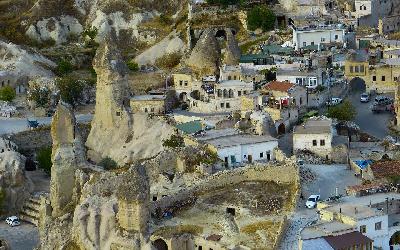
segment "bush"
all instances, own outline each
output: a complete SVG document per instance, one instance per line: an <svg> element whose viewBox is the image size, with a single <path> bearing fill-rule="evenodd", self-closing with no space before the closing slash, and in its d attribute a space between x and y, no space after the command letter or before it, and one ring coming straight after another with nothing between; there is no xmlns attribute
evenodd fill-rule
<svg viewBox="0 0 400 250"><path fill-rule="evenodd" d="M82 37L85 38L87 36L93 41L96 37L98 33L98 29L95 27L91 27L86 29L82 32Z"/></svg>
<svg viewBox="0 0 400 250"><path fill-rule="evenodd" d="M107 158L104 158L99 162L99 166L103 167L106 170L112 170L117 168L118 166L116 162L112 159L109 157L105 157Z"/></svg>
<svg viewBox="0 0 400 250"><path fill-rule="evenodd" d="M0 100L7 101L7 102L11 102L16 96L16 94L15 89L10 86L7 86L0 88Z"/></svg>
<svg viewBox="0 0 400 250"><path fill-rule="evenodd" d="M182 57L180 53L174 52L176 53L171 53L167 54L162 57L157 59L156 62L156 66L163 69L171 69L177 66L180 62L181 57Z"/></svg>
<svg viewBox="0 0 400 250"><path fill-rule="evenodd" d="M249 30L255 30L259 28L261 28L264 32L267 31L274 29L276 17L274 13L270 9L265 6L257 6L253 8L247 13L247 18L248 26Z"/></svg>
<svg viewBox="0 0 400 250"><path fill-rule="evenodd" d="M39 167L39 168L43 169L46 173L51 174L52 163L51 159L52 149L51 147L46 147L48 148L44 148L40 149L37 155L37 159Z"/></svg>
<svg viewBox="0 0 400 250"><path fill-rule="evenodd" d="M56 70L57 75L61 76L66 75L72 72L73 70L73 66L70 62L65 60L61 60L60 62L59 60Z"/></svg>
<svg viewBox="0 0 400 250"><path fill-rule="evenodd" d="M45 108L49 106L51 98L51 91L46 87L42 87L37 84L34 84L30 89L28 92L28 100L31 101L35 102L37 107L40 107Z"/></svg>
<svg viewBox="0 0 400 250"><path fill-rule="evenodd" d="M61 100L75 107L77 103L78 103L82 96L83 91L85 87L85 85L84 81L78 80L72 77L68 76L67 77L57 78L56 81L56 85L60 92L60 96Z"/></svg>
<svg viewBox="0 0 400 250"><path fill-rule="evenodd" d="M331 118L334 118L340 121L352 121L355 117L357 113L355 108L351 103L351 102L347 100L337 106L329 107L327 112L327 116Z"/></svg>
<svg viewBox="0 0 400 250"><path fill-rule="evenodd" d="M163 14L161 14L159 18L161 23L167 25L172 25L173 23L173 21L171 17L167 15Z"/></svg>
<svg viewBox="0 0 400 250"><path fill-rule="evenodd" d="M126 63L128 64L127 65L130 70L134 72L140 71L139 70L139 66L136 62L130 61Z"/></svg>
<svg viewBox="0 0 400 250"><path fill-rule="evenodd" d="M174 148L183 147L185 146L183 137L179 135L171 135L170 139L163 140L163 144L161 144L165 147Z"/></svg>

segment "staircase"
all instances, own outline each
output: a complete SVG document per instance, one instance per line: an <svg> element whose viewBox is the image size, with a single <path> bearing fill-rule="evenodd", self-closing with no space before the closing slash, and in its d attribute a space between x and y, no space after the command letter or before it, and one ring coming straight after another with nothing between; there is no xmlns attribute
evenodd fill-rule
<svg viewBox="0 0 400 250"><path fill-rule="evenodd" d="M39 222L40 201L40 194L33 194L25 203L22 208L20 212L20 219L24 221L29 222L37 226L38 226Z"/></svg>

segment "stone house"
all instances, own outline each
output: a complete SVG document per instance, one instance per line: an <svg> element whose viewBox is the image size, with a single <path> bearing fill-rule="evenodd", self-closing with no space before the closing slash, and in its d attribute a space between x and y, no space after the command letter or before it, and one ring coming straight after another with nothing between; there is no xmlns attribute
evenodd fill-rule
<svg viewBox="0 0 400 250"><path fill-rule="evenodd" d="M307 108L307 92L305 87L291 83L292 82L286 81L282 82L278 81L272 81L263 87L261 91L262 93L270 95L281 104L292 104L296 106L301 110Z"/></svg>
<svg viewBox="0 0 400 250"><path fill-rule="evenodd" d="M325 70L318 68L319 69L303 70L278 69L276 75L276 80L281 82L288 81L294 84L300 85L310 89L314 89L320 85L324 86L326 85L326 81L327 79Z"/></svg>
<svg viewBox="0 0 400 250"><path fill-rule="evenodd" d="M16 94L18 94L25 93L27 88L28 79L18 79L17 76L14 75L6 71L0 71L0 88L7 86L11 86L14 90L15 88Z"/></svg>
<svg viewBox="0 0 400 250"><path fill-rule="evenodd" d="M138 96L135 96L130 99L130 106L133 112L136 113L143 113L154 114L158 115L163 114L167 111L167 105L166 96L162 95L142 95Z"/></svg>
<svg viewBox="0 0 400 250"><path fill-rule="evenodd" d="M209 144L213 150L217 153L220 159L224 161L226 165L230 167L248 163L252 163L256 161L271 161L275 159L275 155L274 151L278 148L278 140L268 135L258 136L259 135L243 134L237 133L237 131L232 129L226 129L222 130L213 130L207 131L205 135L197 138L197 140L203 143Z"/></svg>
<svg viewBox="0 0 400 250"><path fill-rule="evenodd" d="M341 46L345 46L346 42L346 35L347 31L344 25L340 24L335 25L313 25L301 27L296 27L292 26L293 34L293 40L292 42L296 50L308 48L315 50L321 50L321 46L326 45L332 44L336 44Z"/></svg>
<svg viewBox="0 0 400 250"><path fill-rule="evenodd" d="M197 81L192 75L190 72L184 72L182 73L178 73L172 74L173 81L173 85L176 92L177 96L181 101L185 101L187 100L187 96L192 92L196 90L200 90L201 88L201 81Z"/></svg>
<svg viewBox="0 0 400 250"><path fill-rule="evenodd" d="M324 117L318 117L314 118L311 118L301 125L295 127L293 133L293 152L295 153L302 150L307 150L312 152L319 156L327 159L331 159L332 145L333 131L332 124L332 120Z"/></svg>
<svg viewBox="0 0 400 250"><path fill-rule="evenodd" d="M259 73L258 71L253 68L249 68L249 67L246 68L240 65L223 65L220 69L220 81L238 80L246 82L261 82L265 78L263 74Z"/></svg>

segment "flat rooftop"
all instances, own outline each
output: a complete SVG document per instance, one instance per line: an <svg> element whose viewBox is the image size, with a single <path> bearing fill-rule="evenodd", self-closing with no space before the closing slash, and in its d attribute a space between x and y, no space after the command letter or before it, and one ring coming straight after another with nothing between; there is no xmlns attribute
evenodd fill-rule
<svg viewBox="0 0 400 250"><path fill-rule="evenodd" d="M294 134L321 134L332 133L332 120L331 120L327 118L320 118L316 117L318 118L311 118L301 125L295 127L293 133Z"/></svg>
<svg viewBox="0 0 400 250"><path fill-rule="evenodd" d="M220 83L215 86L220 87L253 87L252 84L253 83L248 83L243 81L237 80L223 80L225 81L220 81Z"/></svg>
<svg viewBox="0 0 400 250"><path fill-rule="evenodd" d="M320 222L314 225L312 225L303 229L300 234L302 239L304 240L308 239L317 238L329 235L333 235L337 233L342 232L349 230L353 230L354 228L353 226L336 221L320 221Z"/></svg>
<svg viewBox="0 0 400 250"><path fill-rule="evenodd" d="M278 68L277 72L277 76L287 76L285 75L294 76L314 76L314 77L319 75L318 71L316 70L307 70L289 69L280 69Z"/></svg>
<svg viewBox="0 0 400 250"><path fill-rule="evenodd" d="M166 97L163 95L138 95L140 96L135 96L131 97L131 100L139 101L143 101L158 100L165 100Z"/></svg>
<svg viewBox="0 0 400 250"><path fill-rule="evenodd" d="M273 137L268 135L260 136L248 134L239 134L236 130L232 129L227 129L225 130L214 130L206 131L206 135L197 137L196 138L200 141L213 145L218 148L222 148L235 146L239 145L254 144L272 141L277 141L277 139Z"/></svg>

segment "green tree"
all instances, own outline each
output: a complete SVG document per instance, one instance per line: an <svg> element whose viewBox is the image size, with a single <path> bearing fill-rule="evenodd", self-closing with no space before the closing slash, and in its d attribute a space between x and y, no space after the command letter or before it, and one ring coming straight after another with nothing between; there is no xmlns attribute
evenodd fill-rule
<svg viewBox="0 0 400 250"><path fill-rule="evenodd" d="M353 121L357 113L355 108L351 103L351 102L347 100L337 106L329 107L327 112L327 116L331 118L334 118L340 121Z"/></svg>
<svg viewBox="0 0 400 250"><path fill-rule="evenodd" d="M249 30L255 30L259 28L261 28L264 32L267 31L274 29L276 17L272 10L271 10L265 6L256 6L251 9L247 14L247 21Z"/></svg>
<svg viewBox="0 0 400 250"><path fill-rule="evenodd" d="M45 148L41 148L37 154L37 157L36 157L40 168L43 169L46 173L51 174L52 163L51 159L52 149L51 147L47 147Z"/></svg>
<svg viewBox="0 0 400 250"><path fill-rule="evenodd" d="M103 158L99 163L100 167L101 165L105 170L109 170L116 169L118 166L116 162L112 159L109 157L105 157L107 158Z"/></svg>
<svg viewBox="0 0 400 250"><path fill-rule="evenodd" d="M11 102L16 96L16 94L15 89L10 86L7 86L0 88L0 100L7 101L7 102Z"/></svg>
<svg viewBox="0 0 400 250"><path fill-rule="evenodd" d="M137 63L133 61L129 61L128 63L127 61L127 65L130 70L134 72L137 72L139 70L139 66L138 63Z"/></svg>
<svg viewBox="0 0 400 250"><path fill-rule="evenodd" d="M60 92L60 96L61 100L75 107L76 105L79 101L82 95L82 93L85 87L85 85L84 81L82 81L70 76L65 76L67 77L61 77L56 79L56 85Z"/></svg>
<svg viewBox="0 0 400 250"><path fill-rule="evenodd" d="M41 107L44 108L48 107L50 102L51 96L51 91L46 87L42 87L38 85L40 84L33 84L33 85L28 92L28 100L35 102L37 107Z"/></svg>
<svg viewBox="0 0 400 250"><path fill-rule="evenodd" d="M179 135L173 135L175 134L171 135L170 139L168 139L164 140L162 145L165 147L174 148L183 147L185 146L184 139L183 137Z"/></svg>
<svg viewBox="0 0 400 250"><path fill-rule="evenodd" d="M68 61L66 60L62 60L58 62L56 70L56 73L60 76L66 75L72 72L73 70L73 65Z"/></svg>

